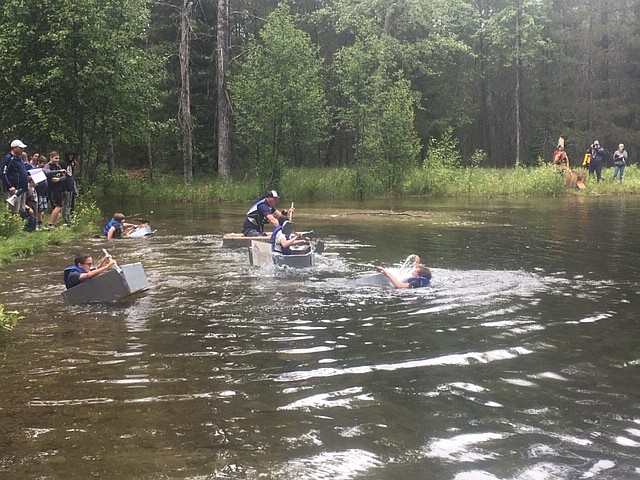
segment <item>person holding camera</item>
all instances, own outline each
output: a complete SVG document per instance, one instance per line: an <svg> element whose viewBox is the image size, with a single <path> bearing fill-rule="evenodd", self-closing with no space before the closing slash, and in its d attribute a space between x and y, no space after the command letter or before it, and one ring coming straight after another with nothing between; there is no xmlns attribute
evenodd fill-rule
<svg viewBox="0 0 640 480"><path fill-rule="evenodd" d="M624 172L628 159L628 154L625 148L624 144L620 143L618 148L613 155L614 166L615 166L613 179L614 183L619 173L619 182L623 184Z"/></svg>
<svg viewBox="0 0 640 480"><path fill-rule="evenodd" d="M591 158L589 165L589 173L590 177L594 172L596 175L597 182L602 181L602 170L604 159L604 149L600 145L598 140L595 140L589 148L586 153L590 154Z"/></svg>

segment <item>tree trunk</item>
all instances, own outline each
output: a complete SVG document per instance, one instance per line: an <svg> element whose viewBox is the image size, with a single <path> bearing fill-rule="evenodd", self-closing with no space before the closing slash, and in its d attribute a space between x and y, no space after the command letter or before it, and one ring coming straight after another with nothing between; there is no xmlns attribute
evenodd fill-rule
<svg viewBox="0 0 640 480"><path fill-rule="evenodd" d="M217 131L218 141L218 173L221 178L226 179L231 179L230 136L230 116L229 99L226 84L226 77L229 60L229 0L218 0L217 21L217 48L218 52L217 59L217 113L218 127Z"/></svg>
<svg viewBox="0 0 640 480"><path fill-rule="evenodd" d="M522 17L522 7L521 0L517 0L516 19L516 70L515 74L516 78L515 93L515 118L516 140L516 150L515 167L520 166L522 162L523 142L522 134L523 130L521 116L522 94L522 71L523 67L522 60L522 31L521 27Z"/></svg>
<svg viewBox="0 0 640 480"><path fill-rule="evenodd" d="M190 45L191 23L191 14L192 0L183 0L181 12L181 23L180 27L181 37L179 49L181 80L181 90L179 110L179 120L181 128L182 138L183 176L185 183L191 183L193 179L193 125L190 107Z"/></svg>
<svg viewBox="0 0 640 480"><path fill-rule="evenodd" d="M108 139L107 151L108 173L113 174L115 170L115 151L113 137L110 135Z"/></svg>

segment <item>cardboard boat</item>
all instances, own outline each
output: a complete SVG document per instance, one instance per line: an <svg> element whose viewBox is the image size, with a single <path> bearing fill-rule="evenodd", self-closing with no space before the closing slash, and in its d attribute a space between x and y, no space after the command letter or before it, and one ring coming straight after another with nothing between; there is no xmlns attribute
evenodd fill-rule
<svg viewBox="0 0 640 480"><path fill-rule="evenodd" d="M241 233L228 233L223 236L223 242L222 246L226 248L244 248L251 247L251 241L261 242L265 242L270 245L271 232L266 235L259 237L246 237Z"/></svg>
<svg viewBox="0 0 640 480"><path fill-rule="evenodd" d="M148 280L141 263L137 263L127 264L107 271L78 285L64 291L63 296L66 300L75 303L103 303L114 302L129 296L135 293L141 292L149 288Z"/></svg>
<svg viewBox="0 0 640 480"><path fill-rule="evenodd" d="M314 255L315 253L313 249L308 249L307 253L302 253L287 255L272 251L270 242L254 241L248 249L250 264L254 266L264 267L272 265L300 268L310 267L314 265Z"/></svg>

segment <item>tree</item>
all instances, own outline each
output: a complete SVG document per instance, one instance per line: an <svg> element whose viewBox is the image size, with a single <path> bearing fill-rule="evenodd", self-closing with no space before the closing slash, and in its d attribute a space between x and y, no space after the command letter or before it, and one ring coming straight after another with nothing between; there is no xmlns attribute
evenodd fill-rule
<svg viewBox="0 0 640 480"><path fill-rule="evenodd" d="M144 0L88 0L81 2L66 0L36 0L28 2L8 0L4 2L4 14L0 20L0 56L3 61L3 80L0 84L0 95L15 100L6 104L0 112L0 124L5 135L19 134L30 139L30 144L37 148L74 149L84 160L86 173L95 170L99 153L106 153L110 139L117 143L136 142L145 138L149 127L148 111L157 101L155 86L159 78L159 61L144 49L145 28L149 19Z"/></svg>
<svg viewBox="0 0 640 480"><path fill-rule="evenodd" d="M218 126L217 130L218 146L218 172L221 178L227 179L231 178L231 166L230 149L231 145L230 134L230 113L226 78L228 69L229 59L229 5L228 0L218 0L217 42L217 116Z"/></svg>
<svg viewBox="0 0 640 480"><path fill-rule="evenodd" d="M182 0L182 7L180 11L180 42L179 47L181 90L179 108L179 122L181 127L182 139L183 177L185 183L191 183L193 179L193 124L191 112L190 67L190 60L191 46L190 42L191 30L191 11L193 3L192 0Z"/></svg>
<svg viewBox="0 0 640 480"><path fill-rule="evenodd" d="M327 122L327 112L324 95L321 85L321 75L322 63L308 36L295 27L286 5L282 5L269 15L266 23L260 33L260 42L250 46L242 63L230 79L229 86L235 106L237 133L253 160L262 189L278 188L284 165L295 157L297 151L302 157L317 155L316 151Z"/></svg>

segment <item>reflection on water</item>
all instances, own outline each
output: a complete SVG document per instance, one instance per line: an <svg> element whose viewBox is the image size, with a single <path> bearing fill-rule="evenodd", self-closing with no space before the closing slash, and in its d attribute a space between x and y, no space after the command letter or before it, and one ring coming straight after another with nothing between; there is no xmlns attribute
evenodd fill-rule
<svg viewBox="0 0 640 480"><path fill-rule="evenodd" d="M2 300L10 309L29 305L29 316L2 345L0 409L3 419L0 440L0 471L2 478L244 478L311 479L403 478L484 479L628 478L640 477L640 410L637 382L640 354L635 337L638 327L638 252L629 240L640 234L636 220L640 201L582 199L483 203L444 202L393 208L402 215L379 215L377 208L355 209L351 205L299 208L296 223L307 224L326 240L326 252L311 270L250 267L247 251L221 249L222 233L236 229L245 207L219 208L179 206L150 216L158 234L150 238L115 242L109 250L123 263L141 260L153 287L144 294L117 305L66 305L61 301L59 275L77 248L97 253L105 241L94 238L6 268L0 287ZM431 288L401 291L361 281L374 275L380 264L402 269L402 261L413 251L434 268Z"/></svg>

